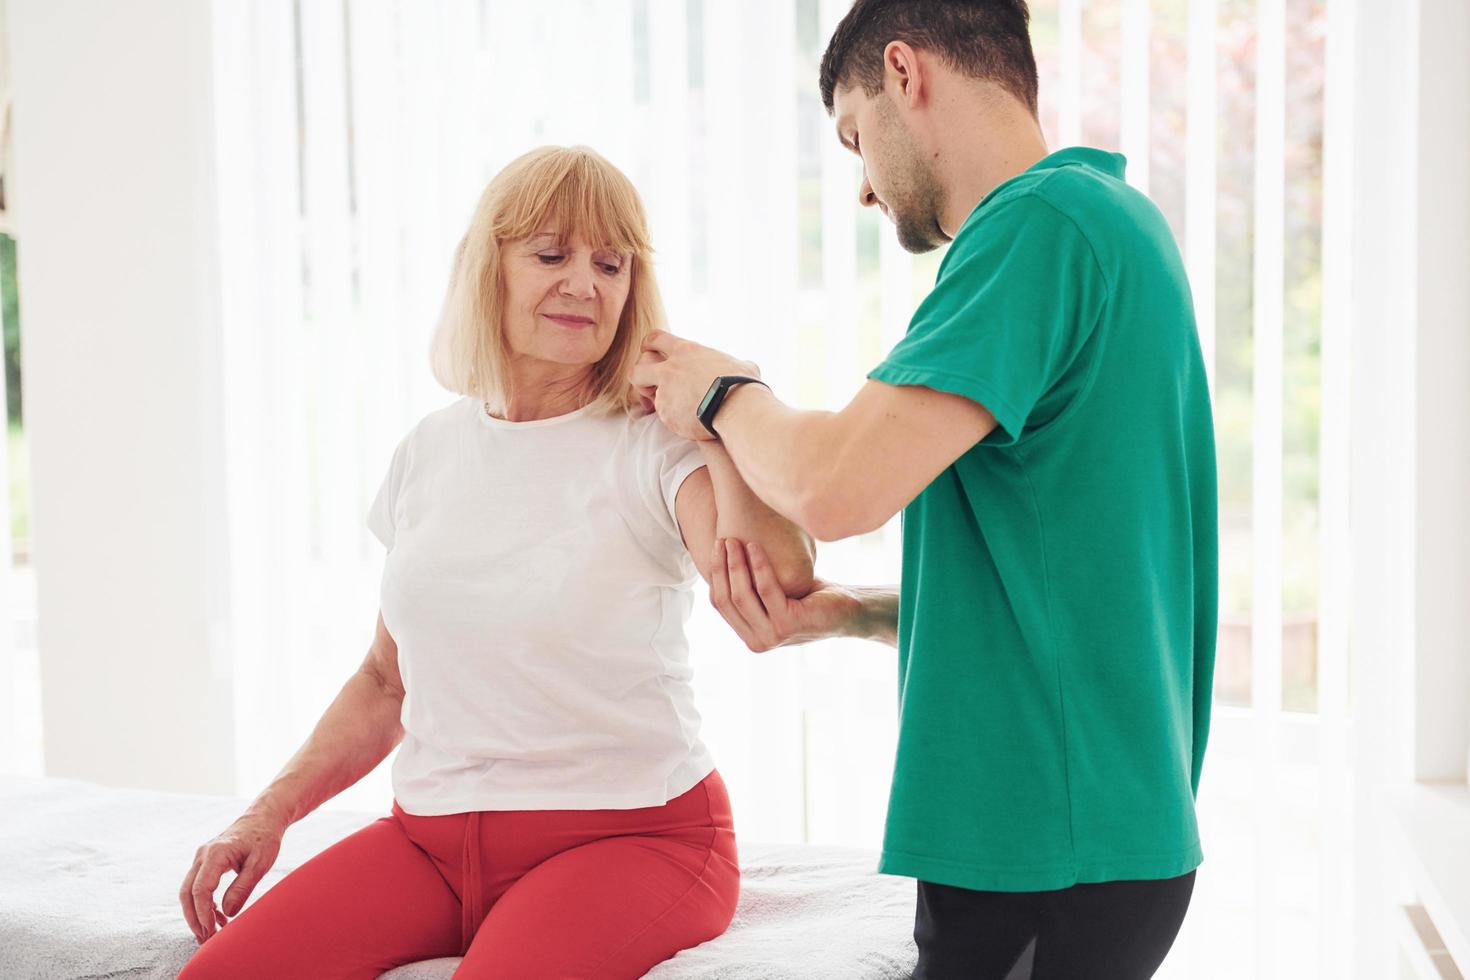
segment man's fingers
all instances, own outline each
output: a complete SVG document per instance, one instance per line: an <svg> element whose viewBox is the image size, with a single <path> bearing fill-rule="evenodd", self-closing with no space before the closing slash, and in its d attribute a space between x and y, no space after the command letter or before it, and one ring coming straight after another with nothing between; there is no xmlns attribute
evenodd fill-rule
<svg viewBox="0 0 1470 980"><path fill-rule="evenodd" d="M656 388L658 384L658 374L659 364L655 362L647 362L640 360L632 369L629 375L629 381L636 388Z"/></svg>
<svg viewBox="0 0 1470 980"><path fill-rule="evenodd" d="M783 623L789 601L781 584L776 576L774 569L758 542L751 542L747 547L747 551L752 579L763 607L769 615L778 646L785 638L786 630Z"/></svg>
<svg viewBox="0 0 1470 980"><path fill-rule="evenodd" d="M760 644L759 638L732 603L730 596L730 578L726 556L725 541L717 540L715 546L711 564L710 591L711 603L747 646L755 652Z"/></svg>
<svg viewBox="0 0 1470 980"><path fill-rule="evenodd" d="M656 351L666 355L668 351L679 338L665 331L655 330L646 335L641 347L645 351Z"/></svg>
<svg viewBox="0 0 1470 980"><path fill-rule="evenodd" d="M744 619L761 639L765 648L775 645L768 612L753 589L742 542L733 539L726 542L726 548L731 600Z"/></svg>
<svg viewBox="0 0 1470 980"><path fill-rule="evenodd" d="M635 386L635 391L642 405L647 412L653 412L656 408L656 388Z"/></svg>

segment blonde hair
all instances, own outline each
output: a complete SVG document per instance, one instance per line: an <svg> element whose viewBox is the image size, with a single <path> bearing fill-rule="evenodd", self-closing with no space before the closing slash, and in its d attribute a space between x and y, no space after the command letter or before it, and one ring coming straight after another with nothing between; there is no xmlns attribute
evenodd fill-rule
<svg viewBox="0 0 1470 980"><path fill-rule="evenodd" d="M580 235L592 248L604 247L631 253L629 289L611 347L592 368L594 411L620 409L633 413L641 404L628 379L648 332L665 326L665 316L652 265L646 215L637 191L621 171L588 147L543 146L520 156L493 177L482 193L467 230L455 250L447 293L431 343L430 360L434 378L447 389L493 404L505 404L510 394L509 347L505 337L501 249L504 242L528 237L550 224L564 240Z"/></svg>

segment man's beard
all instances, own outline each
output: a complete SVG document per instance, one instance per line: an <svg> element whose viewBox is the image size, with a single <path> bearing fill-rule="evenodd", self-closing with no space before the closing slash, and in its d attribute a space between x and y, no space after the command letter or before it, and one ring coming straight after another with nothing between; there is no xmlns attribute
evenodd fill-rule
<svg viewBox="0 0 1470 980"><path fill-rule="evenodd" d="M913 254L922 254L932 251L946 243L949 239L938 226L932 212L926 215L921 212L913 212L890 209L894 217L897 237L901 247Z"/></svg>
<svg viewBox="0 0 1470 980"><path fill-rule="evenodd" d="M890 106L883 114L891 152L886 183L896 188L893 199L884 201L895 224L898 241L905 250L914 254L927 253L950 241L939 224L939 214L942 206L943 192L928 160L914 147Z"/></svg>

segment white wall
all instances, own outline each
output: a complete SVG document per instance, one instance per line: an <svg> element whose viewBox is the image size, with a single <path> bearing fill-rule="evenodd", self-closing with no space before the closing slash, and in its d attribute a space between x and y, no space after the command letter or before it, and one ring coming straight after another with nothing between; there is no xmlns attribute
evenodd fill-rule
<svg viewBox="0 0 1470 980"><path fill-rule="evenodd" d="M213 588L218 465L214 415L216 321L210 115L210 4L186 0L138 0L125 4L78 0L11 0L9 13L14 109L15 198L24 339L25 413L29 429L46 774L165 789L229 790L233 758L227 665L211 655L211 625L220 604Z"/></svg>
<svg viewBox="0 0 1470 980"><path fill-rule="evenodd" d="M1424 781L1465 781L1470 753L1470 175L1470 4L1462 0L1421 0L1417 42L1418 127L1414 251L1416 318L1414 367L1415 497L1415 650L1413 760L1415 778Z"/></svg>
<svg viewBox="0 0 1470 980"><path fill-rule="evenodd" d="M1352 211L1351 234L1351 483L1352 597L1350 605L1353 714L1350 762L1355 774L1352 831L1354 851L1353 975L1364 979L1390 976L1389 883L1392 874L1383 857L1388 827L1380 802L1381 786L1406 779L1411 770L1406 718L1412 716L1406 681L1413 660L1412 563L1414 533L1412 498L1412 380L1413 286L1412 251L1416 117L1405 109L1414 94L1413 40L1416 20L1384 5L1348 0L1332 8L1339 17L1353 16L1349 84L1354 85L1350 158L1348 183Z"/></svg>
<svg viewBox="0 0 1470 980"><path fill-rule="evenodd" d="M1353 970L1360 977L1394 976L1390 923L1407 884L1391 855L1384 790L1417 781L1464 780L1470 737L1470 521L1465 504L1470 495L1470 358L1470 181L1464 164L1470 151L1470 75L1462 53L1470 47L1470 8L1461 0L1421 0L1391 5L1369 0L1345 0L1332 11L1355 14L1351 80L1355 95L1350 173L1353 220L1348 230L1352 260L1352 588L1354 835L1356 852Z"/></svg>

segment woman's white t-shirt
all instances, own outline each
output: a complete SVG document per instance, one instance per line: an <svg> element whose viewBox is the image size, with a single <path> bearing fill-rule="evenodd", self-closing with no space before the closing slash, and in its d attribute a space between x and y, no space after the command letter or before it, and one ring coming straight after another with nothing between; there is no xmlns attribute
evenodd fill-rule
<svg viewBox="0 0 1470 980"><path fill-rule="evenodd" d="M401 717L405 734L391 771L395 798L406 812L422 815L506 809L622 809L660 805L695 786L714 766L700 736L684 633L698 574L675 521L674 501L683 479L705 464L696 444L670 433L653 414L637 418L582 410L542 420L512 422L491 417L479 401L466 397L426 416L400 441L366 522L386 547L380 611L396 645L405 694Z"/></svg>

